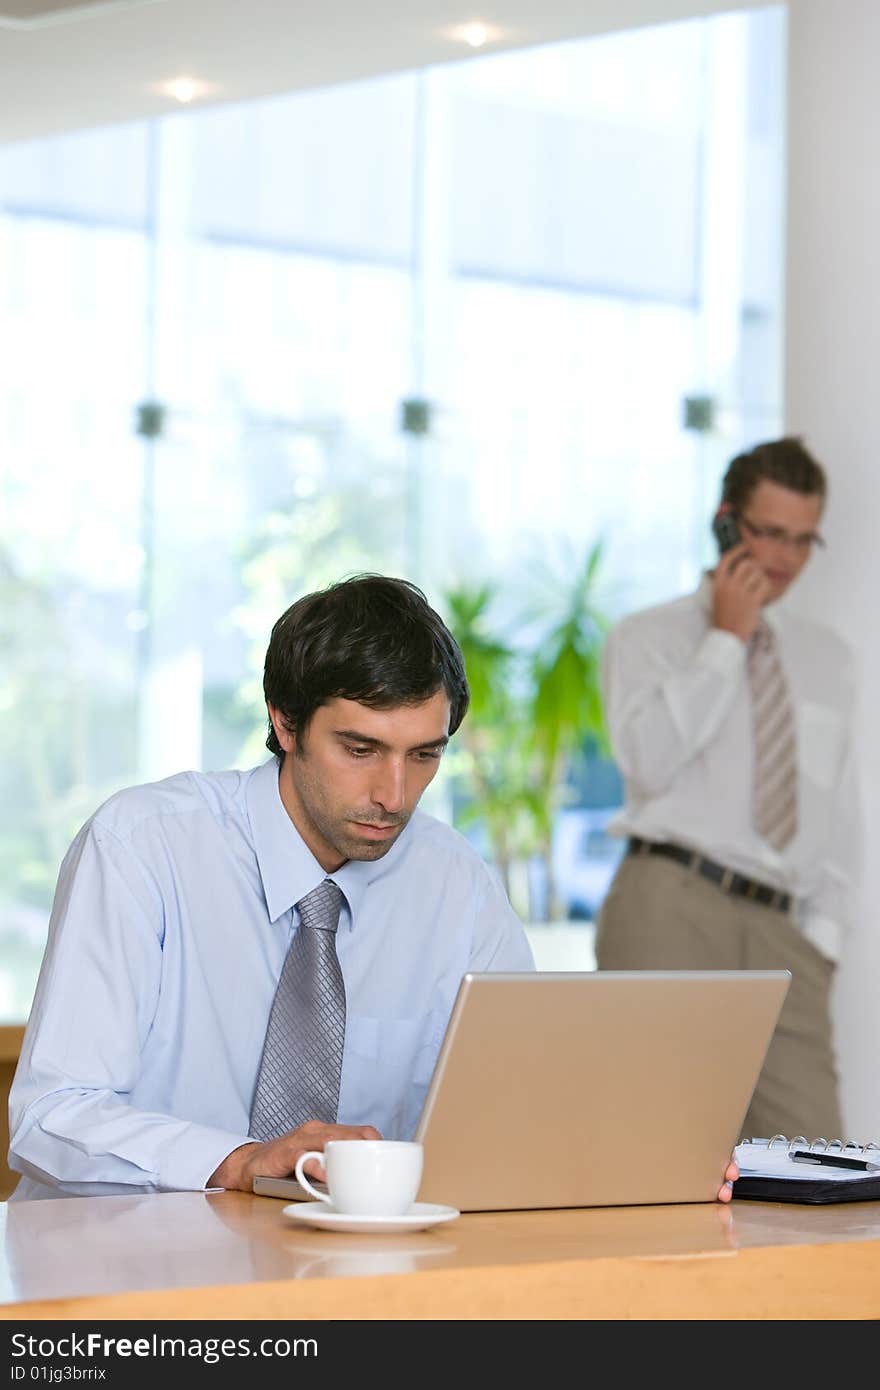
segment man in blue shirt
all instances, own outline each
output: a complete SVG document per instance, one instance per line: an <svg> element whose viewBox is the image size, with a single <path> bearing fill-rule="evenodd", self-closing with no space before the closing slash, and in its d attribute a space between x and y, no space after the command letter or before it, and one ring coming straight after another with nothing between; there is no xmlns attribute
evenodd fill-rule
<svg viewBox="0 0 880 1390"><path fill-rule="evenodd" d="M496 878L460 834L416 808L468 706L469 692L459 648L419 590L403 580L362 575L300 599L275 624L267 653L264 682L272 759L249 772L185 773L111 796L79 832L61 867L44 961L12 1091L10 1166L23 1174L14 1197L222 1187L250 1190L253 1175L287 1176L300 1153L334 1138L412 1137L461 977L467 971L534 969L525 933ZM329 875L344 894L336 939L347 999L337 1123L313 1121L261 1144L249 1136L250 1111L273 996L300 917L295 905Z"/></svg>

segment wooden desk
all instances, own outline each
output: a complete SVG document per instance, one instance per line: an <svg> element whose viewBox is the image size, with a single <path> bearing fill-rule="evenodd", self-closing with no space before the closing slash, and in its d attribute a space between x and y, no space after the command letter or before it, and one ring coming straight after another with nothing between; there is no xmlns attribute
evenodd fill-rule
<svg viewBox="0 0 880 1390"><path fill-rule="evenodd" d="M18 1175L7 1168L6 1157L9 1145L8 1112L8 1095L18 1060L24 1033L24 1025L0 1025L0 1199L6 1199L12 1192L18 1180Z"/></svg>
<svg viewBox="0 0 880 1390"><path fill-rule="evenodd" d="M382 1237L312 1231L296 1226L283 1214L284 1202L237 1193L177 1193L10 1203L0 1205L3 1245L0 1279L0 1317L9 1319L529 1319L880 1318L880 1202L818 1207L757 1203L471 1214L427 1232Z"/></svg>

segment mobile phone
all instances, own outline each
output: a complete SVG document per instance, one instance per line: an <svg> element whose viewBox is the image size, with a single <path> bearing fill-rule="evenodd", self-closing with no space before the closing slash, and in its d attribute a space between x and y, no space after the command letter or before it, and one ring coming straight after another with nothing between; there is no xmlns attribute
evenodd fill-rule
<svg viewBox="0 0 880 1390"><path fill-rule="evenodd" d="M722 553L741 543L741 538L734 512L718 510L712 522L712 529Z"/></svg>

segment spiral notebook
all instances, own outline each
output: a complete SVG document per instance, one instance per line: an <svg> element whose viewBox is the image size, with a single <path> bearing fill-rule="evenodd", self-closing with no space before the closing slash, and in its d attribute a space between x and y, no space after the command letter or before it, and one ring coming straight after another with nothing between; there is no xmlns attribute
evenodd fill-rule
<svg viewBox="0 0 880 1390"><path fill-rule="evenodd" d="M735 1155L741 1174L733 1188L734 1198L804 1203L825 1203L880 1199L880 1143L859 1144L853 1141L814 1139L798 1136L790 1140L781 1134L769 1138L753 1138L736 1145Z"/></svg>

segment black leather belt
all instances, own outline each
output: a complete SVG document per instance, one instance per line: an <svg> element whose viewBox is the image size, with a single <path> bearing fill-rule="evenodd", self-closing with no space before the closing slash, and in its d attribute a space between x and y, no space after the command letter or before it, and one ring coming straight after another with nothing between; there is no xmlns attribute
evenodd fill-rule
<svg viewBox="0 0 880 1390"><path fill-rule="evenodd" d="M786 914L791 906L791 895L740 874L685 847L673 843L648 841L633 836L628 843L627 853L631 855L655 855L668 858L689 868L716 884L722 892L732 896L740 896Z"/></svg>

